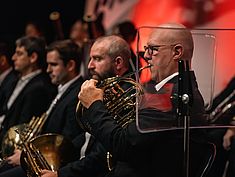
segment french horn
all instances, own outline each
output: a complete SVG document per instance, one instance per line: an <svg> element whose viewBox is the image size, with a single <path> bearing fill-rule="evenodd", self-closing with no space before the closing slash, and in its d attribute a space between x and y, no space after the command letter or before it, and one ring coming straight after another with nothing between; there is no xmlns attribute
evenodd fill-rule
<svg viewBox="0 0 235 177"><path fill-rule="evenodd" d="M123 127L127 126L129 123L136 120L136 99L141 100L142 96L144 92L142 86L137 82L133 79L129 77L137 72L134 72L129 74L122 77L114 77L108 78L102 81L101 82L101 83L96 87L104 89L104 93L103 102L108 111L119 125ZM85 109L81 102L79 100L76 108L77 120L80 126L81 127L85 130L89 132L89 127L87 127L82 123L81 118L83 116ZM107 164L110 171L112 170L112 154L109 152L107 152ZM148 68L152 65L147 65L139 70L138 72L146 68Z"/></svg>
<svg viewBox="0 0 235 177"><path fill-rule="evenodd" d="M101 88L104 90L104 95L103 102L105 106L113 117L116 122L123 127L124 127L134 120L135 120L136 108L136 98L138 95L139 99L143 93L143 91L142 86L133 79L132 78L122 77L112 77L104 80L96 87ZM83 115L83 113L85 109L81 103L79 100L76 108L77 120L79 124L82 128L86 130L87 129L82 123L80 119Z"/></svg>

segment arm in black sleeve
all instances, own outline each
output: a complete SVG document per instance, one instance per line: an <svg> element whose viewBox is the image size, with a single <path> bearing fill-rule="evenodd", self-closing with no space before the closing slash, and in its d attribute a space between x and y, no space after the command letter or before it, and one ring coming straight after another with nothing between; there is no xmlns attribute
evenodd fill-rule
<svg viewBox="0 0 235 177"><path fill-rule="evenodd" d="M92 146L92 148L90 152L84 157L81 159L77 159L79 160L70 163L60 169L59 168L58 175L60 177L77 177L75 176L84 177L89 177L94 176L98 177L100 176L104 176L105 172L106 174L108 169L107 170L106 155L106 151L102 145L99 142L95 141Z"/></svg>

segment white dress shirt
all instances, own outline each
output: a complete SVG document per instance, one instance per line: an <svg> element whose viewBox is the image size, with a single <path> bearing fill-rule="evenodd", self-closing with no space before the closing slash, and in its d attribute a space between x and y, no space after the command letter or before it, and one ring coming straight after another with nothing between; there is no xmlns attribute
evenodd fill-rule
<svg viewBox="0 0 235 177"><path fill-rule="evenodd" d="M167 77L157 84L155 86L156 91L158 91L170 80L179 74L177 71L176 73L174 73L171 75Z"/></svg>
<svg viewBox="0 0 235 177"><path fill-rule="evenodd" d="M42 72L41 70L37 70L25 76L20 78L17 83L15 88L9 99L7 103L7 106L8 110L9 110L16 99L21 92L29 81ZM0 126L5 118L5 115L1 115L3 116L0 116Z"/></svg>

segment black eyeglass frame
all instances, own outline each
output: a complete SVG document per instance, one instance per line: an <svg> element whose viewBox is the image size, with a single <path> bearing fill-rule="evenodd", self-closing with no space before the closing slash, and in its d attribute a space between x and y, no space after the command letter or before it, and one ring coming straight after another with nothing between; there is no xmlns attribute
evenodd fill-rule
<svg viewBox="0 0 235 177"><path fill-rule="evenodd" d="M144 51L145 53L147 49L148 50L148 54L151 56L155 56L157 53L154 54L154 51L158 52L160 47L169 46L174 46L178 44L168 44L170 45L166 44L162 44L164 45L152 45L144 46Z"/></svg>

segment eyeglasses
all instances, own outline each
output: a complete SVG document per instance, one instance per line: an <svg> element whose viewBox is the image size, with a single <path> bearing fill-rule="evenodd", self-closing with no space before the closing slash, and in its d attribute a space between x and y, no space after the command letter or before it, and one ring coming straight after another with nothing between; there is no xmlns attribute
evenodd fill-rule
<svg viewBox="0 0 235 177"><path fill-rule="evenodd" d="M144 46L144 51L146 52L147 51L150 56L153 56L157 54L159 50L160 47L169 46L173 46L177 44L174 44L170 45L158 45L150 46L152 45Z"/></svg>

